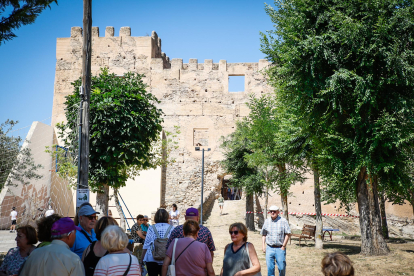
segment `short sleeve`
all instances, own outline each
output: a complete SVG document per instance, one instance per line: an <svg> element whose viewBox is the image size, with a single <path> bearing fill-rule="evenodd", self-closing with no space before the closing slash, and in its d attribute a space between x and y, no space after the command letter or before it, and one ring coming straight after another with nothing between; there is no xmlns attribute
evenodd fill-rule
<svg viewBox="0 0 414 276"><path fill-rule="evenodd" d="M143 248L144 249L149 249L151 244L155 239L155 233L153 232L153 228L151 227L149 227L147 233L147 234Z"/></svg>
<svg viewBox="0 0 414 276"><path fill-rule="evenodd" d="M285 230L286 235L287 234L291 234L291 230L288 222L286 219L285 224L285 228L284 226Z"/></svg>
<svg viewBox="0 0 414 276"><path fill-rule="evenodd" d="M207 237L208 240L207 244L209 251L214 251L216 250L213 238L212 239L212 235L210 231L208 231L207 235L208 239Z"/></svg>
<svg viewBox="0 0 414 276"><path fill-rule="evenodd" d="M260 233L262 236L266 236L267 234L267 220L265 220L265 221L262 228Z"/></svg>
<svg viewBox="0 0 414 276"><path fill-rule="evenodd" d="M208 263L212 263L212 259L210 251L213 251L208 249L210 248L207 247L207 245L203 244L205 247L205 262Z"/></svg>
<svg viewBox="0 0 414 276"><path fill-rule="evenodd" d="M172 230L167 242L166 248L169 248L170 245L175 238L179 238L179 227L176 227Z"/></svg>

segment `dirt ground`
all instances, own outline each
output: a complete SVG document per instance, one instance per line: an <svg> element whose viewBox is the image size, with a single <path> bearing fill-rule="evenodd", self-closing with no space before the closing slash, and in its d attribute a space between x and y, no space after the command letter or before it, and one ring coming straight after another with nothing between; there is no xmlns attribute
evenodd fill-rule
<svg viewBox="0 0 414 276"><path fill-rule="evenodd" d="M314 248L314 242L307 242L306 244L302 241L300 247L297 239L293 238L287 249L287 276L298 275L322 275L320 266L323 256L327 253L339 251L349 256L353 263L355 269L356 275L414 275L414 242L410 241L403 243L398 243L403 240L395 240L387 244L392 252L388 256L371 257L367 257L360 254L360 242L346 239L342 239L342 236L333 236L333 241L328 241L325 239L323 250L318 250ZM213 265L216 275L220 274L224 252L225 245L231 242L228 232L229 225L234 222L244 222L245 212L245 203L242 199L237 201L225 201L223 214L221 217L217 201L215 204L211 214L205 224L211 231L217 250L215 254ZM248 241L254 244L262 267L261 272L263 276L267 276L267 270L265 258L265 254L261 251L261 237L257 228L256 231L248 233Z"/></svg>

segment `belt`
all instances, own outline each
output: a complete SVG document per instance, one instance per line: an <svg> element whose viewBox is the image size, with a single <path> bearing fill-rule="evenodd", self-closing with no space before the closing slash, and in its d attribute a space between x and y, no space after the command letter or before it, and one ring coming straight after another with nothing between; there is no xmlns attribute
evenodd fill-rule
<svg viewBox="0 0 414 276"><path fill-rule="evenodd" d="M267 244L269 247L274 248L280 248L283 246L281 245L271 245Z"/></svg>

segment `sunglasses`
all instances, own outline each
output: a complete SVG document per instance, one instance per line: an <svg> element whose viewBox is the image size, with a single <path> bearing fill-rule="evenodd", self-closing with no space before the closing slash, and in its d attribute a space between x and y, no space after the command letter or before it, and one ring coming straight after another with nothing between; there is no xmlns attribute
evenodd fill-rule
<svg viewBox="0 0 414 276"><path fill-rule="evenodd" d="M233 235L238 235L239 231L237 230L235 231L229 231L229 234L231 235L235 234Z"/></svg>
<svg viewBox="0 0 414 276"><path fill-rule="evenodd" d="M148 219L143 219L143 221L148 221Z"/></svg>
<svg viewBox="0 0 414 276"><path fill-rule="evenodd" d="M279 211L270 211L270 213L277 213Z"/></svg>
<svg viewBox="0 0 414 276"><path fill-rule="evenodd" d="M84 216L90 220L94 220L92 219L96 220L97 218L97 216L95 215L92 215L88 216Z"/></svg>

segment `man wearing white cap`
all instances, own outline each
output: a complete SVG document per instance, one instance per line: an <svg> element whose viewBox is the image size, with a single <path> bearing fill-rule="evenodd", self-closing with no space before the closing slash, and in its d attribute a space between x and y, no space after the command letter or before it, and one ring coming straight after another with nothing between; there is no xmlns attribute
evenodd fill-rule
<svg viewBox="0 0 414 276"><path fill-rule="evenodd" d="M80 230L77 230L75 244L71 247L71 251L77 254L81 258L84 251L92 242L97 240L94 230L97 218L96 214L100 214L94 210L90 204L85 205L81 206L78 212L79 224Z"/></svg>
<svg viewBox="0 0 414 276"><path fill-rule="evenodd" d="M268 276L275 276L275 263L276 261L279 272L279 276L284 276L286 272L286 246L288 242L291 232L289 225L286 219L279 216L280 209L274 205L269 208L270 218L266 219L264 223L261 231L262 239L262 249L265 254L266 252L266 260L268 271Z"/></svg>

